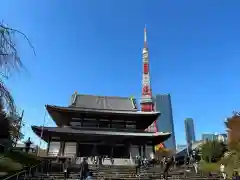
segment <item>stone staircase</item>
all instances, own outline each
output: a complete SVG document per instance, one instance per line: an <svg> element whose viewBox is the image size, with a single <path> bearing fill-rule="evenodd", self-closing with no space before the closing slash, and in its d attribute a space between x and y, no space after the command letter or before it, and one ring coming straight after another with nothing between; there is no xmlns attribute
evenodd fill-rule
<svg viewBox="0 0 240 180"><path fill-rule="evenodd" d="M138 176L136 176L135 169L136 171L135 166L129 165L124 166L114 165L109 166L107 165L101 166L93 165L88 166L93 174L93 180L99 180L103 179L107 180L109 179L113 180L116 179L135 180L142 179L146 180L151 179L160 180L162 176L162 170L158 165L157 167L141 168ZM34 176L28 175L24 177L19 178L19 180L36 180L34 179L43 180L63 180L64 178L64 174L62 170L61 169L61 165L59 164L53 164L49 173L41 173L39 172L34 174ZM206 176L201 175L200 173L198 174L189 171L187 174L185 169L181 167L178 167L169 172L169 180L176 179L180 180L184 179L199 180L207 179L212 180L218 180L221 178L216 176L211 178ZM79 165L72 165L70 168L70 179L79 179Z"/></svg>

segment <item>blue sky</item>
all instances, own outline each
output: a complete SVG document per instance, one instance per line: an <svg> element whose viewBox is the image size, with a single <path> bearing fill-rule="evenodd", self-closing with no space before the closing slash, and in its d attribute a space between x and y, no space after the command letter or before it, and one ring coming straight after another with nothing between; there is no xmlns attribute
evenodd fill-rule
<svg viewBox="0 0 240 180"><path fill-rule="evenodd" d="M28 125L41 125L43 121L45 104L68 105L71 94L75 91L82 93L104 95L131 96L141 97L141 50L143 46L143 33L144 23L148 28L148 38L152 84L153 93L171 93L177 143L185 143L184 125L183 121L187 117L192 117L195 121L195 126L198 139L202 132L224 132L225 128L223 122L225 117L229 116L233 110L239 110L240 88L238 81L240 73L239 68L240 48L240 27L239 23L240 13L240 1L208 0L195 1L189 0L173 1L145 0L80 0L65 1L53 0L30 1L2 0L1 4L0 19L11 26L20 30L27 34L36 49L37 57L34 56L26 41L18 35L17 42L22 60L30 73L23 72L19 74L14 74L6 84L13 93L17 105L25 111L24 119ZM25 127L24 132L28 136L33 136L30 127ZM46 125L51 126L55 124L49 118Z"/></svg>

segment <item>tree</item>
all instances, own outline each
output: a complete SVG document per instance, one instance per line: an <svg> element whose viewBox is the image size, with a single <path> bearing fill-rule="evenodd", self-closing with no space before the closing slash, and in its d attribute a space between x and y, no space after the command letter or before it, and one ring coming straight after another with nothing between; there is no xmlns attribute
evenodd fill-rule
<svg viewBox="0 0 240 180"><path fill-rule="evenodd" d="M4 139L10 139L10 123L7 119L6 113L5 113L3 105L2 99L0 96L0 125L1 129L0 134L0 140L1 138Z"/></svg>
<svg viewBox="0 0 240 180"><path fill-rule="evenodd" d="M1 139L3 140L5 145L10 146L14 144L18 141L16 140L21 140L24 136L21 132L20 130L23 124L21 123L20 122L21 119L19 118L11 118L14 116L11 116L7 115L4 109L2 98L0 98L0 125L1 129L0 134L0 141Z"/></svg>
<svg viewBox="0 0 240 180"><path fill-rule="evenodd" d="M217 141L208 141L204 143L201 147L201 149L202 159L207 162L215 162L219 161L224 154L226 150L226 149L225 145L221 142Z"/></svg>
<svg viewBox="0 0 240 180"><path fill-rule="evenodd" d="M11 139L13 143L13 144L15 147L18 141L23 139L24 138L24 134L21 132L22 126L23 128L25 124L24 123L22 117L23 119L23 111L21 115L21 116L17 114L10 116L7 117L9 122L10 122L10 131Z"/></svg>
<svg viewBox="0 0 240 180"><path fill-rule="evenodd" d="M0 124L5 125L0 127L8 127L3 131L7 130L8 132L12 131L12 135L10 132L7 136L7 134L0 134L1 135L12 137L17 133L16 129L20 129L15 125L19 124L15 121L14 122L10 122L10 117L17 114L16 107L14 100L11 94L8 90L4 83L5 80L9 78L10 74L14 71L18 71L20 69L25 69L21 60L18 54L16 42L15 44L15 34L19 34L25 38L28 42L34 53L35 55L35 51L34 48L25 34L18 30L11 28L8 27L2 23L0 23L0 102ZM0 136L0 138L2 137L4 136Z"/></svg>
<svg viewBox="0 0 240 180"><path fill-rule="evenodd" d="M15 34L19 34L25 38L29 44L29 45L33 50L33 51L35 55L35 50L33 46L26 35L20 31L6 26L1 23L0 24L0 96L4 98L3 99L5 104L4 105L7 109L9 113L15 113L16 111L16 107L13 98L10 93L7 89L4 83L4 80L9 78L9 77L13 71L17 71L21 69L25 69L25 68L18 54L16 42L15 44Z"/></svg>

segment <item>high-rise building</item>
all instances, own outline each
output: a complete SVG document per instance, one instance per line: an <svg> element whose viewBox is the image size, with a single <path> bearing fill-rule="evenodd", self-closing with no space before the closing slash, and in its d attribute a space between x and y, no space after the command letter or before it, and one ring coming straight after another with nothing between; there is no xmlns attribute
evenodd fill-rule
<svg viewBox="0 0 240 180"><path fill-rule="evenodd" d="M176 145L174 127L173 115L172 111L171 98L170 94L160 94L155 96L155 105L156 111L162 112L161 113L161 118L158 118L156 122L157 127L158 131L165 132L170 132L172 133L170 138L166 141L164 143L165 147L171 149L176 150Z"/></svg>
<svg viewBox="0 0 240 180"><path fill-rule="evenodd" d="M205 133L203 134L202 135L202 140L205 141L212 141L216 140L216 138L215 134L211 133Z"/></svg>
<svg viewBox="0 0 240 180"><path fill-rule="evenodd" d="M148 51L147 40L147 30L145 25L144 32L144 45L142 53L143 68L142 77L142 94L140 104L141 102L141 110L145 112L153 112L154 110L154 104L152 94L152 92L150 80L149 61ZM146 130L146 131L153 132L157 132L156 123L156 121L154 121Z"/></svg>
<svg viewBox="0 0 240 180"><path fill-rule="evenodd" d="M202 141L206 141L204 142L209 141L215 141L213 140L219 141L225 143L227 142L227 134L221 133L223 134L219 133L205 133L203 134L202 135Z"/></svg>
<svg viewBox="0 0 240 180"><path fill-rule="evenodd" d="M194 120L192 118L188 118L186 119L185 120L185 129L186 137L187 145L189 146L196 141L195 135L194 124Z"/></svg>

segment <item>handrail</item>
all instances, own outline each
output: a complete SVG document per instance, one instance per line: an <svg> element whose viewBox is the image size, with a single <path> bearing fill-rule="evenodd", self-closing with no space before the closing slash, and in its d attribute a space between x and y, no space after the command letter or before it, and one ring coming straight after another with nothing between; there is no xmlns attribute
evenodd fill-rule
<svg viewBox="0 0 240 180"><path fill-rule="evenodd" d="M17 173L10 176L2 180L9 180L14 177L17 176L18 178L19 175L23 175L22 174L27 172L27 170L22 170L24 171L17 172Z"/></svg>
<svg viewBox="0 0 240 180"><path fill-rule="evenodd" d="M37 167L47 162L45 161L43 161L38 164L32 166L28 169L23 170L12 175L8 177L7 177L4 179L2 180L10 180L15 177L16 177L17 180L19 176L25 173L25 177L28 171L29 173L29 175L32 169Z"/></svg>

